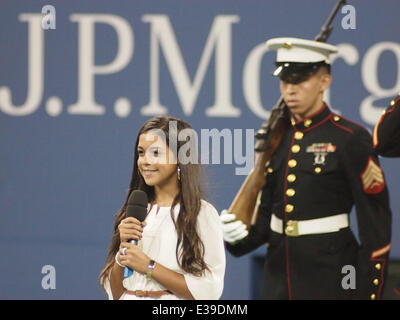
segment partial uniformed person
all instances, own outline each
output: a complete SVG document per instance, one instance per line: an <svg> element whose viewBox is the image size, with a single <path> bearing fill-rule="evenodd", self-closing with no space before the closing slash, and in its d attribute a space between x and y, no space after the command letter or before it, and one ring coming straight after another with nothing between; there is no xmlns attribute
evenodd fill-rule
<svg viewBox="0 0 400 320"><path fill-rule="evenodd" d="M371 136L366 129L332 112L323 100L323 93L331 85L329 55L337 52L337 48L329 44L297 38L275 38L266 42L268 49L277 51L276 69L274 75L279 77L282 96L290 112L292 125L287 131L266 168L266 183L263 189L256 222L248 231L242 221L234 221L235 215L224 210L221 215L227 250L235 256L241 256L264 244L268 246L264 268L263 299L380 299L384 288L391 235L391 213L385 177L373 148ZM350 227L349 215L354 205L356 209L360 243L356 239Z"/></svg>
<svg viewBox="0 0 400 320"><path fill-rule="evenodd" d="M398 97L391 101L390 105L385 111L375 126L373 136L373 141L374 147L377 153L382 156L387 157L400 157L400 92Z"/></svg>
<svg viewBox="0 0 400 320"><path fill-rule="evenodd" d="M391 101L389 107L385 110L383 114L375 126L373 134L373 143L376 153L384 157L400 157L400 92L397 97ZM394 290L395 293L400 296L400 279L398 279L396 287Z"/></svg>

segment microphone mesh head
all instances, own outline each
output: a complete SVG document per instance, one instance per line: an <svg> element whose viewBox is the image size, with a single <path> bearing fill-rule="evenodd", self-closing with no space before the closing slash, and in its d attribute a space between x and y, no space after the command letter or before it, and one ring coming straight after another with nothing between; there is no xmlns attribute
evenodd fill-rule
<svg viewBox="0 0 400 320"><path fill-rule="evenodd" d="M127 212L126 216L129 217L133 217L137 219L142 222L146 217L147 213L148 199L147 195L144 191L140 190L134 190L131 194L128 199Z"/></svg>

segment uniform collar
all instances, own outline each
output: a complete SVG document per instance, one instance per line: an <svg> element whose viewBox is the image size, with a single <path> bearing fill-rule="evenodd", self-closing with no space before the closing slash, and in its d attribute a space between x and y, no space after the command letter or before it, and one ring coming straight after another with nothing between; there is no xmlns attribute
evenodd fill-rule
<svg viewBox="0 0 400 320"><path fill-rule="evenodd" d="M296 122L292 116L291 120L292 126L296 128L297 130L302 131L307 131L311 130L315 127L322 123L324 120L328 119L331 114L332 114L330 110L326 104L324 102L324 105L315 113L309 117L306 118Z"/></svg>

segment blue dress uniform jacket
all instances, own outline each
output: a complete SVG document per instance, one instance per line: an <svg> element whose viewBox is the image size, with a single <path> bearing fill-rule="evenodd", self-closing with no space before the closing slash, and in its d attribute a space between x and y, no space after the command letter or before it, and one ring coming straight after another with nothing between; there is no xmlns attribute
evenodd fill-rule
<svg viewBox="0 0 400 320"><path fill-rule="evenodd" d="M376 125L374 131L373 137L374 147L377 153L385 157L400 157L400 94L396 99L392 100L389 106Z"/></svg>
<svg viewBox="0 0 400 320"><path fill-rule="evenodd" d="M370 134L362 127L332 113L325 104L321 110L305 121L294 123L285 134L266 169L266 184L263 189L256 223L250 229L246 238L234 244L225 243L228 251L236 256L243 255L266 243L268 247L264 267L263 299L379 299L383 292L391 235L391 213L389 205L389 197L383 174L373 148ZM331 217L350 212L354 204L356 209L360 241L360 245L349 227L344 227L337 231L298 235L293 230L292 221L313 220L313 228L329 228L333 226L320 226L321 218ZM271 230L273 216L282 222L282 233Z"/></svg>

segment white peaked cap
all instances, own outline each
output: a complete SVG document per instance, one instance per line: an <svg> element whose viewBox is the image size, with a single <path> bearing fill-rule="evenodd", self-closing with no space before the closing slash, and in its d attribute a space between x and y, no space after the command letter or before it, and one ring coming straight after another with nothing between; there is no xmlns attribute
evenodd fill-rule
<svg viewBox="0 0 400 320"><path fill-rule="evenodd" d="M329 64L329 55L338 52L338 48L333 45L321 42L316 41L297 38L283 37L278 38L274 38L270 39L266 42L267 49L273 51L277 51L277 55L276 62L287 62L308 63L312 63L316 62L325 61Z"/></svg>

